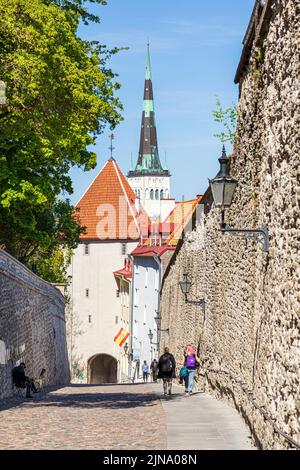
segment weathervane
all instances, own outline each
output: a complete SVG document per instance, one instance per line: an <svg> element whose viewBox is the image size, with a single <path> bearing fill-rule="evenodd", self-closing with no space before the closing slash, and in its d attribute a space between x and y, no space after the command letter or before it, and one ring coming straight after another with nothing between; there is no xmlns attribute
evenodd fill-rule
<svg viewBox="0 0 300 470"><path fill-rule="evenodd" d="M109 137L111 141L111 144L109 148L110 152L111 152L110 159L113 159L113 150L115 150L115 147L113 147L114 134L112 133Z"/></svg>

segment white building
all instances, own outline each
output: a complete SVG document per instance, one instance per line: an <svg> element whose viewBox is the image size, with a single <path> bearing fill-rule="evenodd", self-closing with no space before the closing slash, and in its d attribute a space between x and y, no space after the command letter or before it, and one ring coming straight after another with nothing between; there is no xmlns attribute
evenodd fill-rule
<svg viewBox="0 0 300 470"><path fill-rule="evenodd" d="M161 339L161 335L164 335L164 343L168 344L168 330L161 330L159 318L160 314L160 297L161 281L184 230L188 230L192 227L190 223L194 213L197 217L196 210L201 199L200 195L194 200L177 203L175 208L162 224L156 224L154 230L148 238L141 241L140 243L130 255L133 260L132 277L132 338L131 343L133 360L139 368L145 359L149 364L158 354L158 344ZM149 338L149 330L154 335L151 342Z"/></svg>
<svg viewBox="0 0 300 470"><path fill-rule="evenodd" d="M144 219L137 209L135 195L114 159L111 158L84 194L77 205L79 221L81 225L86 227L86 232L81 235L80 242L73 255L70 273L72 277L71 292L71 301L70 354L73 372L73 379L91 383L97 383L116 382L121 380L122 374L127 374L127 364L124 360L124 350L114 342L114 338L122 326L129 326L129 318L125 318L124 309L120 303L119 292L114 273L123 266L128 253L132 252L139 242Z"/></svg>

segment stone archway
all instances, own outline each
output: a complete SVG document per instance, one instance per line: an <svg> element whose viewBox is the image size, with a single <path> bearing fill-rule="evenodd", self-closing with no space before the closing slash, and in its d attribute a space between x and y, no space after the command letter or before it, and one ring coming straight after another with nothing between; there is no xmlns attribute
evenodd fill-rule
<svg viewBox="0 0 300 470"><path fill-rule="evenodd" d="M114 357L107 354L98 354L91 357L88 361L88 383L93 384L113 383L117 383L117 361Z"/></svg>

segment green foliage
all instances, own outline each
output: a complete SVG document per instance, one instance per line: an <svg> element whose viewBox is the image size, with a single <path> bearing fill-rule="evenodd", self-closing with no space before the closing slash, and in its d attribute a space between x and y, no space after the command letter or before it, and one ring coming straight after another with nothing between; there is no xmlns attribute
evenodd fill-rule
<svg viewBox="0 0 300 470"><path fill-rule="evenodd" d="M259 81L261 77L261 73L260 70L256 69L251 72L252 76L253 77L255 81Z"/></svg>
<svg viewBox="0 0 300 470"><path fill-rule="evenodd" d="M36 268L36 273L44 279L52 283L68 283L67 273L67 269L71 261L72 251L69 249L64 250L60 248L56 248L49 257L45 254L39 253L37 257L33 259L33 264Z"/></svg>
<svg viewBox="0 0 300 470"><path fill-rule="evenodd" d="M106 0L44 0L44 3L49 4L53 3L58 5L62 8L82 18L83 22L87 25L89 21L91 21L99 23L101 19L97 16L92 14L86 9L85 5L88 3L95 3L104 5L108 4Z"/></svg>
<svg viewBox="0 0 300 470"><path fill-rule="evenodd" d="M23 262L29 264L38 253L50 255L59 246L76 247L81 230L72 217L73 207L67 202L58 201L60 194L72 193L72 183L68 174L72 165L88 170L96 166L96 154L89 148L108 123L112 129L121 121L120 111L122 107L114 92L121 86L114 81L115 75L107 66L107 60L119 50L108 50L97 42L82 41L76 34L80 19L89 20L94 19L84 7L86 2L82 0L0 0L0 76L6 85L6 104L0 108L0 246L4 246L7 250Z"/></svg>
<svg viewBox="0 0 300 470"><path fill-rule="evenodd" d="M223 109L219 98L217 96L216 103L216 109L213 110L214 121L222 125L223 129L220 133L213 135L216 137L223 143L230 141L234 145L236 134L238 115L238 110L235 104L231 107Z"/></svg>

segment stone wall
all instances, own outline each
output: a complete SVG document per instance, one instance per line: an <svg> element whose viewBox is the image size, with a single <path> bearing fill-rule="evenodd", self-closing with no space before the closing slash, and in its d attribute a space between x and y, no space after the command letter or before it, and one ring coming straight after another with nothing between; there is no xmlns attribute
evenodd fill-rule
<svg viewBox="0 0 300 470"><path fill-rule="evenodd" d="M300 328L299 201L300 114L299 21L299 2L292 0L266 1L267 13L259 33L259 46L252 48L241 78L240 117L237 142L231 160L231 174L240 181L233 204L226 212L226 222L233 227L252 228L267 225L270 233L270 248L268 254L262 251L259 243L227 234L223 235L218 231L219 213L211 204L210 190L205 195L203 201L206 214L191 234L187 235L175 253L164 278L161 302L162 328L170 327L170 338L161 337L161 348L168 342L177 356L181 356L184 345L192 341L197 343L206 374L200 378L200 385L218 397L226 397L241 413L249 425L256 444L263 449L293 448L291 444L276 432L266 418L270 417L279 430L300 443ZM178 285L184 271L188 272L194 285L189 297L191 301L204 297L206 301L204 317L201 307L185 302ZM256 408L253 402L262 409Z"/></svg>
<svg viewBox="0 0 300 470"><path fill-rule="evenodd" d="M0 249L0 398L12 395L11 371L13 366L23 361L27 364L26 373L30 376L38 376L42 368L46 368L46 384L51 385L63 384L69 382L69 371L67 355L66 334L64 311L65 304L63 295L54 287L41 279L4 251Z"/></svg>

